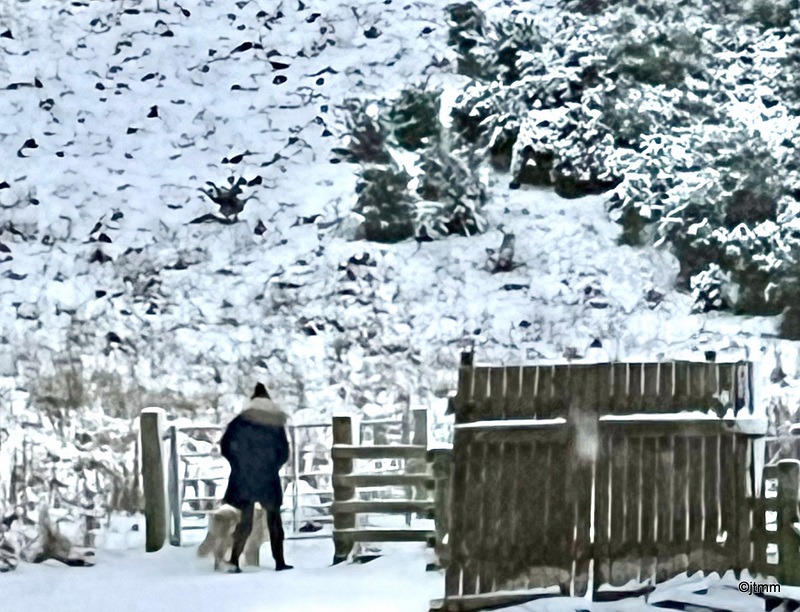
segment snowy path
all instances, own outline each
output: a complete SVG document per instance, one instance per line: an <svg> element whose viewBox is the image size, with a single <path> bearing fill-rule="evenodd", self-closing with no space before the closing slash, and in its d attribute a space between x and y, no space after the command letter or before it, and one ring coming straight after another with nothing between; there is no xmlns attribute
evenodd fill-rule
<svg viewBox="0 0 800 612"><path fill-rule="evenodd" d="M156 553L148 554L142 551L98 551L97 566L91 568L68 568L52 560L41 565L21 564L17 571L0 577L1 609L17 612L181 612L303 612L307 611L396 612L428 611L430 600L442 596L444 587L443 573L426 572L422 548L416 545L407 545L369 563L331 566L332 546L330 539L287 543L287 560L295 565L295 570L278 573L272 570L267 546L262 549L262 568L246 568L240 576L212 572L213 560L196 558L194 547L176 548L168 546Z"/></svg>

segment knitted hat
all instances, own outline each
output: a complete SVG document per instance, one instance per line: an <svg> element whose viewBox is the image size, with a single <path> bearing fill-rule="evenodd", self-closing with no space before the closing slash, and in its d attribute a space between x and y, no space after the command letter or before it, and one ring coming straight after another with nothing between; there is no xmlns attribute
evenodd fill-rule
<svg viewBox="0 0 800 612"><path fill-rule="evenodd" d="M259 398L264 398L271 399L265 385L260 382L256 384L254 392L251 399Z"/></svg>

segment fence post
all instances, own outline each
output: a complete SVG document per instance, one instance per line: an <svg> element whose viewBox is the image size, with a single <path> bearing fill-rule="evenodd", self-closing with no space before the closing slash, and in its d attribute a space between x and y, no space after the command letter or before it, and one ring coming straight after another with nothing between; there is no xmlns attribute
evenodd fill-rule
<svg viewBox="0 0 800 612"><path fill-rule="evenodd" d="M334 527L333 536L335 550L333 564L339 563L346 560L354 546L354 539L349 535L337 534L338 529L355 529L355 514L334 513L333 520ZM351 486L336 485L336 476L352 474L353 470L353 459L345 459L339 458L333 453L334 502L350 501L355 495L355 488ZM352 416L334 416L333 421L333 449L338 445L353 445Z"/></svg>
<svg viewBox="0 0 800 612"><path fill-rule="evenodd" d="M297 442L297 432L295 427L290 424L289 429L291 441L292 463L292 489L293 493L292 500L292 534L298 533L299 490L299 450Z"/></svg>
<svg viewBox="0 0 800 612"><path fill-rule="evenodd" d="M412 409L412 444L427 447L428 443L428 408L420 407ZM406 473L413 474L426 472L427 466L427 462L412 459L406 461ZM416 485L412 488L410 488L407 494L413 492L413 496L408 496L413 499L423 499L427 497L426 491L424 485ZM409 513L406 520L408 527L411 523L411 516Z"/></svg>
<svg viewBox="0 0 800 612"><path fill-rule="evenodd" d="M160 408L145 408L140 414L140 430L142 450L142 472L146 526L146 552L154 552L160 550L163 546L166 536L167 521L166 510L166 499L164 481L164 469L162 455L162 443L161 424L165 412Z"/></svg>
<svg viewBox="0 0 800 612"><path fill-rule="evenodd" d="M777 503L778 509L778 530L779 580L781 584L795 586L800 584L800 538L792 525L798 521L798 491L800 484L800 462L793 460L785 460L778 463L779 478Z"/></svg>
<svg viewBox="0 0 800 612"><path fill-rule="evenodd" d="M173 546L181 546L182 542L182 501L179 492L179 450L177 440L177 429L174 425L169 428L170 451L169 460L168 487L169 495L169 511L172 519L171 523L170 544Z"/></svg>
<svg viewBox="0 0 800 612"><path fill-rule="evenodd" d="M450 530L449 517L450 501L449 503L450 489L451 461L452 453L450 449L433 449L428 452L428 458L432 466L434 481L435 552L440 566L446 568L449 562L449 548L444 541Z"/></svg>

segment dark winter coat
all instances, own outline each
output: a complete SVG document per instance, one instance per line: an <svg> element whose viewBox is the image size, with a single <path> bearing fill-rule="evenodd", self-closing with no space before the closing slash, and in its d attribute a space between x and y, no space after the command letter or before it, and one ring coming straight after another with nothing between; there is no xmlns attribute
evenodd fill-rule
<svg viewBox="0 0 800 612"><path fill-rule="evenodd" d="M289 449L285 426L287 416L269 399L260 397L251 400L247 409L231 421L226 430L221 441L221 452L230 464L231 470L227 490L224 497L225 502L239 508L254 502L280 507L282 500L282 488L278 470L288 461Z"/></svg>

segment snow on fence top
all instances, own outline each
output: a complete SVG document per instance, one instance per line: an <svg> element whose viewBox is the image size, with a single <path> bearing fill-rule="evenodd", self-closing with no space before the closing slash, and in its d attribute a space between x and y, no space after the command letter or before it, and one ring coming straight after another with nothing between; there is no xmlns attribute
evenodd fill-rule
<svg viewBox="0 0 800 612"><path fill-rule="evenodd" d="M581 411L593 411L600 415L673 414L685 411L712 413L720 418L732 413L734 417L749 417L753 414L752 363L742 361L729 363L677 361L663 362L511 366L473 366L472 354L467 353L462 356L457 395L452 399L451 408L458 424L497 419L547 419L567 417L570 407L576 402L581 403Z"/></svg>

